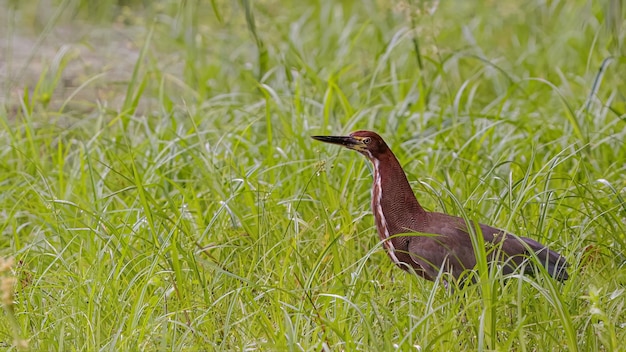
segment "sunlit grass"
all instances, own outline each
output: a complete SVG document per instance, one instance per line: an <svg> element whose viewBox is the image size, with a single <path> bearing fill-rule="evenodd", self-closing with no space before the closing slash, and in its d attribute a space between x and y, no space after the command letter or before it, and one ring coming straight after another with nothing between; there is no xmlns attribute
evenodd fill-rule
<svg viewBox="0 0 626 352"><path fill-rule="evenodd" d="M5 304L7 319L0 319L0 345L11 346L26 338L31 350L363 350L615 351L626 338L626 283L625 122L623 34L606 30L603 4L579 2L323 2L285 5L277 2L183 3L165 1L150 7L134 3L127 9L109 1L107 12L76 2L65 2L65 12L45 12L45 5L10 3L3 16L8 16L1 101L0 257L15 257L10 274L16 281L12 304ZM346 133L356 129L375 129L385 138L405 168L417 197L427 209L460 215L538 240L563 253L571 264L569 280L561 285L539 271L536 276L502 275L496 267L483 274L480 284L446 290L441 281L427 282L395 268L379 245L369 207L371 179L369 163L358 154L310 140L309 135ZM26 50L31 59L22 61L20 43L40 39L40 45ZM108 53L101 38L119 41L120 55Z"/></svg>

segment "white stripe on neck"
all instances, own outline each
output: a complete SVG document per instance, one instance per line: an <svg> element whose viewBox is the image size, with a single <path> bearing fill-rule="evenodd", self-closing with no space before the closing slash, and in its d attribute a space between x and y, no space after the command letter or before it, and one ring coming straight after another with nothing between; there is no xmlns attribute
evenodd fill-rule
<svg viewBox="0 0 626 352"><path fill-rule="evenodd" d="M402 265L395 254L395 248L391 239L385 216L382 207L382 181L379 169L379 160L373 157L369 151L368 152L374 166L374 185L372 189L372 205L374 216L379 218L382 231L379 231L379 234L382 238L384 247L386 247L389 255L393 262L397 265ZM377 197L375 197L375 193L377 193ZM376 189L377 192L373 191Z"/></svg>

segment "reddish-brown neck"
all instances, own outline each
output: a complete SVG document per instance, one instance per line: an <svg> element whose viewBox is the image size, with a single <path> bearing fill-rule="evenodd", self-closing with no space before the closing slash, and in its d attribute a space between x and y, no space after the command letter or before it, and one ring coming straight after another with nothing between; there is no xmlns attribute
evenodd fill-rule
<svg viewBox="0 0 626 352"><path fill-rule="evenodd" d="M374 181L372 191L372 210L375 217L377 227L380 238L384 240L395 234L404 233L408 232L415 227L420 220L418 217L426 213L415 197L407 178L400 164L394 155L388 148L385 152L378 155L367 155L374 165Z"/></svg>

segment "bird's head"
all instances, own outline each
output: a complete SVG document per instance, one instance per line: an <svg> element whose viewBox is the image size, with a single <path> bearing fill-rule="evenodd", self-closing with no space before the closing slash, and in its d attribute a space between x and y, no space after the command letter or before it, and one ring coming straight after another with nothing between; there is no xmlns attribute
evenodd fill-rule
<svg viewBox="0 0 626 352"><path fill-rule="evenodd" d="M324 142L339 145L359 152L367 157L371 160L379 160L381 156L390 150L384 140L375 132L362 130L350 133L348 136L312 136L313 139Z"/></svg>

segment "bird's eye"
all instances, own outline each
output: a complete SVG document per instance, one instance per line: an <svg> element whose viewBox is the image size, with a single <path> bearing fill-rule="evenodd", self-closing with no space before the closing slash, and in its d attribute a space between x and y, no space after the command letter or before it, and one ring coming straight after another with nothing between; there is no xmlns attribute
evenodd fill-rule
<svg viewBox="0 0 626 352"><path fill-rule="evenodd" d="M369 137L364 138L362 141L364 142L362 143L369 144L371 142L371 138Z"/></svg>

